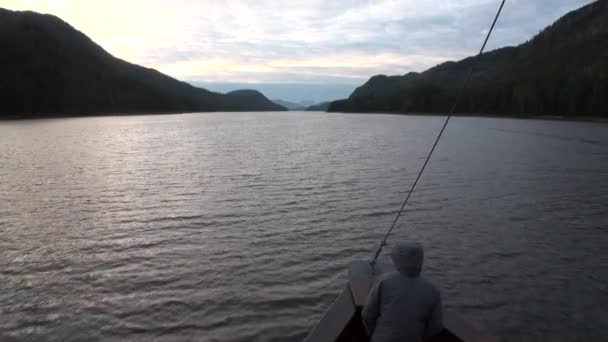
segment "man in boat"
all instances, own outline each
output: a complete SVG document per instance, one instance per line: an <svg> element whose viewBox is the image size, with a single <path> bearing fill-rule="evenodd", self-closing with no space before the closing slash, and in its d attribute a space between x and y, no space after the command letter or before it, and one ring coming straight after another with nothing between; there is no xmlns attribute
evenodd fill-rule
<svg viewBox="0 0 608 342"><path fill-rule="evenodd" d="M425 341L440 333L443 328L442 319L442 306L440 293L432 283L420 275L423 262L423 248L419 243L400 243L392 249L391 257L397 271L384 274L376 281L369 294L362 312L364 323L373 342L406 341Z"/></svg>

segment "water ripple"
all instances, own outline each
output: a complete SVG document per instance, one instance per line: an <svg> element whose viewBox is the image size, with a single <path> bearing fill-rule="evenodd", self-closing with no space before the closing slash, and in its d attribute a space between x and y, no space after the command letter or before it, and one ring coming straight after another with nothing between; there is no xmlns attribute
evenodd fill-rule
<svg viewBox="0 0 608 342"><path fill-rule="evenodd" d="M73 341L300 341L344 286L350 261L369 258L394 217L441 124L441 118L382 115L310 115L306 113L206 114L66 119L0 123L0 317L0 340ZM453 119L391 240L417 239L426 245L425 273L440 286L446 305L481 323L504 340L608 340L604 322L608 276L606 256L608 197L607 125L587 123L468 118Z"/></svg>

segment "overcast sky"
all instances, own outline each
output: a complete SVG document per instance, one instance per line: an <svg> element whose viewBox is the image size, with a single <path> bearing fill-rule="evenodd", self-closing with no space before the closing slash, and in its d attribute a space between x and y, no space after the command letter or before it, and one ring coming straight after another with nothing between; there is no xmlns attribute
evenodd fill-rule
<svg viewBox="0 0 608 342"><path fill-rule="evenodd" d="M210 83L219 82L226 83L271 82L358 85L374 74L403 74L410 71L420 71L445 61L463 58L476 52L499 4L500 0L403 0L399 1L385 0L368 1L356 0L250 0L246 1L222 0L0 0L0 7L55 14L86 34L114 55L132 62L154 68L182 80ZM522 43L567 12L590 2L586 0L508 0L489 45L489 49Z"/></svg>

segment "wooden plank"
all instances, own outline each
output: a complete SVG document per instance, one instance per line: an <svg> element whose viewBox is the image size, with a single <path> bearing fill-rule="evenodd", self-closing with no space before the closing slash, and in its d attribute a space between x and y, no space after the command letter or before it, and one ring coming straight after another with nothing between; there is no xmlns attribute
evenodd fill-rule
<svg viewBox="0 0 608 342"><path fill-rule="evenodd" d="M463 341L468 342L497 342L499 339L482 331L482 329L472 322L467 320L461 315L455 311L450 309L443 309L443 320L445 329Z"/></svg>
<svg viewBox="0 0 608 342"><path fill-rule="evenodd" d="M304 342L333 342L337 340L340 335L347 326L350 321L356 314L356 310L349 287L346 287L326 312L323 317L304 340Z"/></svg>
<svg viewBox="0 0 608 342"><path fill-rule="evenodd" d="M349 272L349 283L355 304L357 307L361 307L366 304L368 294L370 290L376 275L380 275L387 272L394 271L394 267L390 264L386 263L380 263L376 264L374 269L372 269L369 261L355 261L350 265Z"/></svg>
<svg viewBox="0 0 608 342"><path fill-rule="evenodd" d="M352 294L355 306L359 307L363 306L366 302L369 291L371 287L371 282L373 278L372 270L369 262L357 261L352 263L349 269L349 284Z"/></svg>

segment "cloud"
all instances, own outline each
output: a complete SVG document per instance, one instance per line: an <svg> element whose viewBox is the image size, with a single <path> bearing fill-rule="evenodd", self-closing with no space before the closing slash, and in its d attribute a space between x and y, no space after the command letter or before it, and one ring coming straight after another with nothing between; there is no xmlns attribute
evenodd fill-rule
<svg viewBox="0 0 608 342"><path fill-rule="evenodd" d="M85 33L117 57L158 69L180 79L204 81L261 82L327 82L360 83L374 74L401 74L411 71L420 71L444 61L458 59L476 53L499 4L499 0L439 0L435 1L413 0L293 0L286 2L271 0L246 1L242 0L176 0L171 2L158 0L102 1L65 0L37 1L0 0L0 6L15 9L29 9L57 15ZM509 0L488 47L492 49L525 41L562 15L591 1L587 0Z"/></svg>

